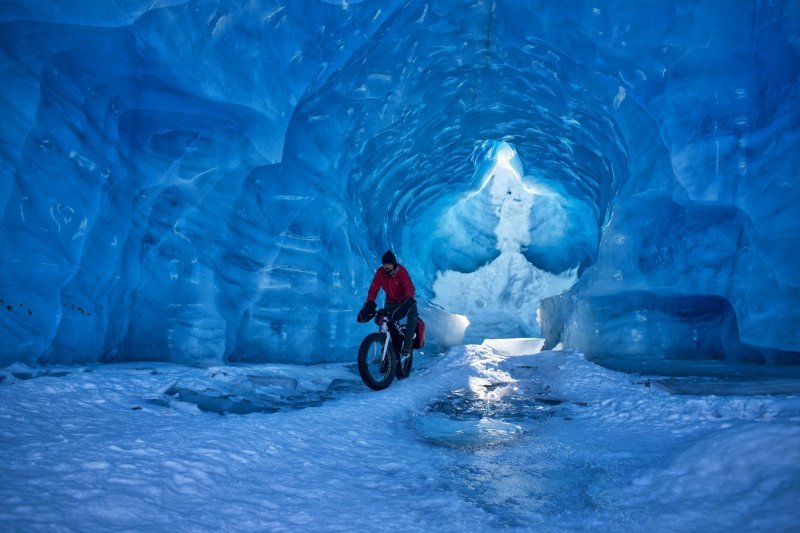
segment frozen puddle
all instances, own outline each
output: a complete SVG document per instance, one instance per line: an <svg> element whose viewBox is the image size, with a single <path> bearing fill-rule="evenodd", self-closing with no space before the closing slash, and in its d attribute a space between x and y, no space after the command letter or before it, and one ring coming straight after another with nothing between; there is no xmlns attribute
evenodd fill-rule
<svg viewBox="0 0 800 533"><path fill-rule="evenodd" d="M468 378L469 386L451 391L427 405L424 411L413 417L413 425L420 437L433 444L454 448L475 449L510 443L519 438L543 419L555 414L567 416L569 411L559 407L564 401L550 395L550 386L536 378L533 366L521 363L507 371L492 366L508 357L523 354L535 354L541 351L544 339L488 339L481 344L483 362L489 363L482 374Z"/></svg>
<svg viewBox="0 0 800 533"><path fill-rule="evenodd" d="M491 525L497 528L554 528L545 515L582 511L595 507L585 487L615 467L601 468L589 458L577 454L549 433L555 428L567 429L573 416L588 405L584 402L559 398L548 383L540 378L540 365L536 355L541 351L543 339L488 339L469 356L470 367L476 372L467 378L468 387L457 389L437 398L411 418L413 430L427 443L454 450L447 472L452 492L492 516Z"/></svg>
<svg viewBox="0 0 800 533"><path fill-rule="evenodd" d="M383 530L478 531L501 529L560 531L591 530L638 531L654 528L671 531L738 530L796 531L800 523L800 405L793 380L780 381L781 396L766 395L742 382L725 396L705 393L715 382L682 378L677 381L634 376L601 368L574 351L540 352L539 340L514 339L453 348L446 354L418 358L413 376L377 393L362 385L353 363L309 366L251 365L200 368L163 364L98 365L44 369L16 366L0 371L0 436L5 459L0 464L0 524L4 530L378 531Z"/></svg>
<svg viewBox="0 0 800 533"><path fill-rule="evenodd" d="M455 418L446 414L426 412L425 416L419 417L415 420L415 429L424 439L433 444L464 449L475 449L509 442L520 436L523 430L522 426L490 418L465 418L461 417Z"/></svg>

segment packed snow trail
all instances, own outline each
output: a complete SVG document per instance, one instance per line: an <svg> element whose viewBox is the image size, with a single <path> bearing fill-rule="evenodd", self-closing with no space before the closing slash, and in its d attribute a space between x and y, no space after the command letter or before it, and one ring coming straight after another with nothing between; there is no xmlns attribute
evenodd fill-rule
<svg viewBox="0 0 800 533"><path fill-rule="evenodd" d="M412 530L453 531L513 528L550 531L588 529L640 530L656 524L665 530L732 529L794 530L800 522L800 399L796 396L711 396L670 394L658 381L611 371L586 361L579 353L558 351L518 355L539 350L538 341L505 341L458 347L441 356L420 357L410 379L395 382L385 392L370 392L360 381L353 364L304 366L274 365L198 368L161 364L136 364L38 369L9 367L0 383L0 435L4 457L0 470L0 524L6 530L65 528L76 530L191 530L284 531L318 529L338 531Z"/></svg>

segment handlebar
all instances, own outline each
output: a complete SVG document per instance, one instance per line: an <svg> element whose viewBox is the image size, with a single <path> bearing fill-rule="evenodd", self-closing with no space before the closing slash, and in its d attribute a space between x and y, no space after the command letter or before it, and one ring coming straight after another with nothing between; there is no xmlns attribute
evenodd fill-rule
<svg viewBox="0 0 800 533"><path fill-rule="evenodd" d="M359 315L357 322L365 323L373 319L374 319L374 323L381 327L384 321L389 322L393 322L389 317L387 313L382 309L380 309L375 312L363 315Z"/></svg>

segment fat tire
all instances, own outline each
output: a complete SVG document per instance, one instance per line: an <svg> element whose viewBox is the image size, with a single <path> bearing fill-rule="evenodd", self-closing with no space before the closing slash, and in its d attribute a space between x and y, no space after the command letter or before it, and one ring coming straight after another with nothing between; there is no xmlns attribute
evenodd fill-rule
<svg viewBox="0 0 800 533"><path fill-rule="evenodd" d="M382 350L386 337L385 333L372 333L364 338L358 350L358 369L363 382L372 390L381 390L387 388L391 383L395 376L397 363L393 348L391 341L388 346L387 361L388 365L387 370L382 380L378 380L374 379L369 369L369 363L368 359L370 352L370 348L377 343Z"/></svg>

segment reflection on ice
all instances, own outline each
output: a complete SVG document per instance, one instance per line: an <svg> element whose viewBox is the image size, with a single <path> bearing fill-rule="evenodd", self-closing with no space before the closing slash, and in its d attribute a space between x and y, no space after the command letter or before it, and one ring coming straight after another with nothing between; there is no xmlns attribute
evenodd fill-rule
<svg viewBox="0 0 800 533"><path fill-rule="evenodd" d="M430 413L414 418L414 428L424 439L432 444L447 447L463 449L472 449L508 443L519 437L523 431L522 426L488 418L466 418L462 419L452 418L440 413Z"/></svg>
<svg viewBox="0 0 800 533"><path fill-rule="evenodd" d="M550 387L529 374L513 380L510 374L495 369L481 376L470 376L467 387L453 390L441 397L435 399L421 412L414 415L412 424L418 435L428 442L436 445L466 450L473 450L512 442L521 437L531 426L555 413L563 401L550 396ZM473 366L491 365L491 360L504 357L490 349L485 358L477 357L472 362ZM529 341L532 339L521 339L518 341Z"/></svg>
<svg viewBox="0 0 800 533"><path fill-rule="evenodd" d="M600 465L575 456L574 452L552 439L545 433L526 439L525 446L485 448L477 451L454 466L451 471L453 488L466 499L493 515L496 527L529 527L547 524L550 530L553 525L552 517L570 513L578 514L598 508L597 496L587 490L596 480L609 475L613 465Z"/></svg>

